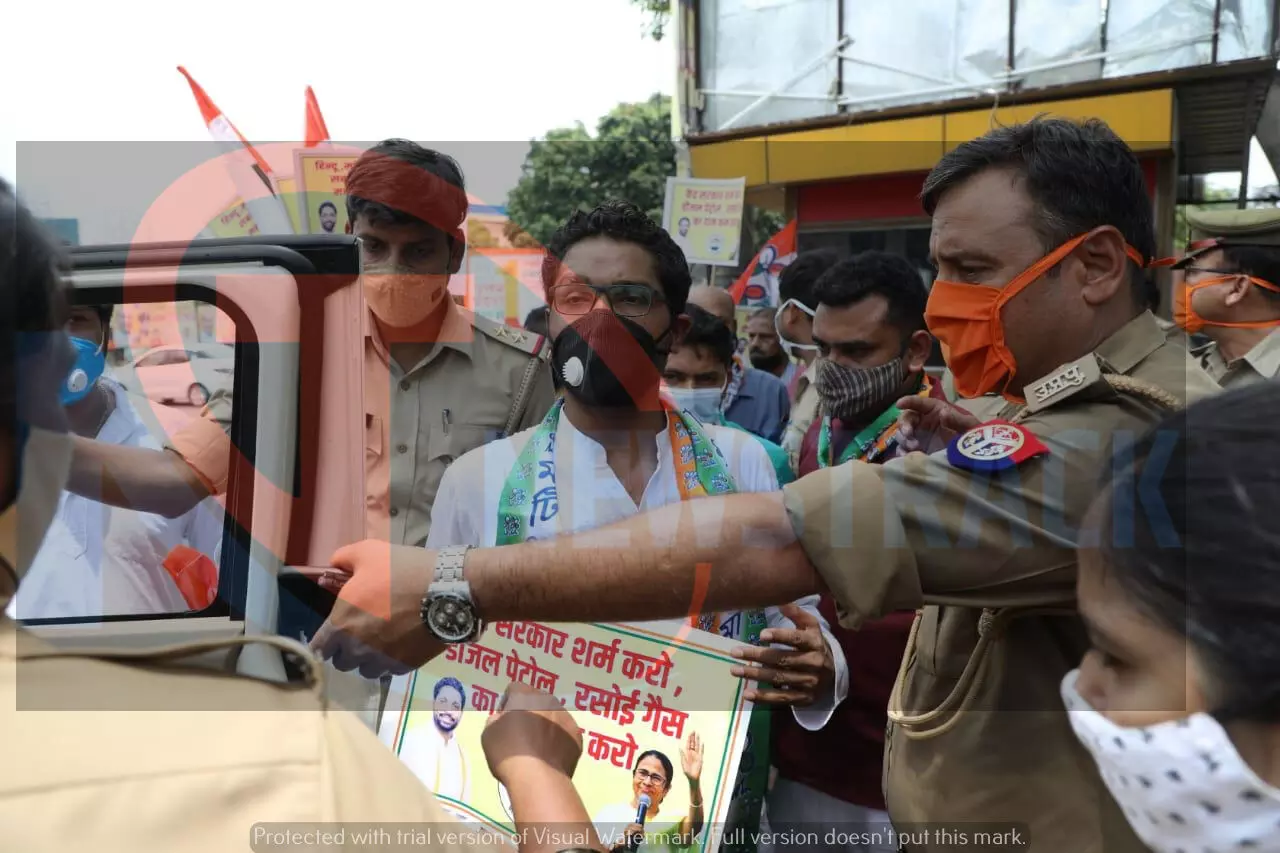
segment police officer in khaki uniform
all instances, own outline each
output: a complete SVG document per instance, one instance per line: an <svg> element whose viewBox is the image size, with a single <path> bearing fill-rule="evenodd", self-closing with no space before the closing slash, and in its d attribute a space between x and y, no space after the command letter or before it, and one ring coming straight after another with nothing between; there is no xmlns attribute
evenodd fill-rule
<svg viewBox="0 0 1280 853"><path fill-rule="evenodd" d="M57 249L0 181L0 232L8 236L10 250L0 255L0 300L12 309L0 315L0 739L6 759L0 771L0 847L32 853L91 850L97 853L173 850L213 853L229 851L415 849L454 853L509 850L513 847L452 820L406 767L350 714L325 707L321 663L298 643L277 636L204 641L161 649L97 655L48 645L1 614L30 566L56 513L72 451L58 390L74 360L63 329L67 308L56 274ZM555 698L514 687L487 725L481 740L491 772L507 787L518 826L544 830L526 833L521 850L546 853L586 843L605 850L591 834L589 817L572 786L571 773L581 753L581 736ZM194 658L211 653L229 654L248 644L266 644L295 659L307 675L303 684L272 684L200 669ZM362 822L389 834L371 844L356 836ZM416 833L408 840L396 840L404 829Z"/></svg>
<svg viewBox="0 0 1280 853"><path fill-rule="evenodd" d="M421 607L461 588L471 601L464 613L486 620L614 621L671 617L687 612L696 590L702 610L765 605L830 588L849 628L902 608L920 611L891 701L885 784L888 814L904 833L900 845L912 853L988 849L1020 841L1035 852L1136 853L1143 850L1072 733L1058 692L1061 680L1089 650L1089 639L1074 609L1076 534L1113 446L1156 423L1170 411L1218 389L1161 331L1146 307L1144 267L1154 251L1152 212L1137 157L1104 123L1044 119L992 131L947 153L926 181L924 197L932 219L931 250L939 270L925 314L930 330L941 341L961 396L1004 395L1002 422L980 425L969 415L942 453L913 453L879 466L851 462L809 475L774 495L707 498L636 517L584 540L575 536L533 546L473 550L461 557L463 584L444 585L459 555L393 549L396 572L386 572L387 548L365 541L336 555L334 570L350 576L315 645L328 654L351 655L356 638L409 665L427 658L442 635L433 623L418 631ZM941 401L909 406L908 439L920 443L954 407ZM790 676L765 663L758 677L785 686ZM795 645L786 632L771 632L765 641ZM390 625L376 610L391 595ZM602 542L628 542L626 551L600 546Z"/></svg>
<svg viewBox="0 0 1280 853"><path fill-rule="evenodd" d="M448 157L404 140L388 140L367 151L348 174L346 200L354 234L362 240L364 263L363 282L369 313L365 319L365 381L366 535L397 544L422 545L429 534L432 505L443 473L452 461L472 448L539 423L555 399L548 359L550 346L543 337L467 312L450 298L446 283L460 268L465 245L460 226L466 214L467 200L460 168ZM224 390L211 397L203 416L173 436L168 449L187 463L154 465L155 452L77 441L70 488L96 499L104 467L118 493L103 496L104 501L175 516L203 497L225 491L232 450L227 434L230 426L230 396Z"/></svg>
<svg viewBox="0 0 1280 853"><path fill-rule="evenodd" d="M1231 388L1275 378L1280 370L1280 208L1187 211L1191 237L1186 256L1174 267L1182 276L1175 294L1175 321L1184 331L1209 337L1209 343L1192 349L1192 355L1223 388Z"/></svg>

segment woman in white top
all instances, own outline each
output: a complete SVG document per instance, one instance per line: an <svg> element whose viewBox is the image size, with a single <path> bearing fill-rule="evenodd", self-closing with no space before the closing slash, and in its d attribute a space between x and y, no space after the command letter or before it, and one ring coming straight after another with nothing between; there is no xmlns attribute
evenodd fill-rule
<svg viewBox="0 0 1280 853"><path fill-rule="evenodd" d="M604 807L593 819L597 833L605 844L613 851L627 850L634 839L638 844L635 850L648 852L689 850L697 847L704 822L702 795L700 785L703 757L701 741L695 733L690 733L681 751L681 767L689 788L689 811L675 820L662 813L662 804L672 788L674 769L671 760L659 750L648 750L638 756L632 772L630 802ZM648 798L643 827L638 821L641 797Z"/></svg>
<svg viewBox="0 0 1280 853"><path fill-rule="evenodd" d="M1153 851L1198 851L1280 850L1280 541L1273 526L1280 500L1280 458L1275 429L1280 419L1280 387L1267 382L1205 400L1168 419L1124 452L1092 509L1080 542L1078 600L1093 646L1080 667L1064 679L1063 694L1075 732L1097 762L1104 781L1140 839Z"/></svg>

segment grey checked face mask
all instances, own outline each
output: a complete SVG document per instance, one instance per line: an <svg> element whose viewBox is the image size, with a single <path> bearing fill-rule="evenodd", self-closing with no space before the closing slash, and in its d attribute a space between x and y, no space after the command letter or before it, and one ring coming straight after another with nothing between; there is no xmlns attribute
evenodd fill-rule
<svg viewBox="0 0 1280 853"><path fill-rule="evenodd" d="M850 368L824 358L820 360L815 387L825 412L832 417L841 420L850 420L878 407L884 408L903 384L905 367L902 357L897 357L884 364L870 368Z"/></svg>

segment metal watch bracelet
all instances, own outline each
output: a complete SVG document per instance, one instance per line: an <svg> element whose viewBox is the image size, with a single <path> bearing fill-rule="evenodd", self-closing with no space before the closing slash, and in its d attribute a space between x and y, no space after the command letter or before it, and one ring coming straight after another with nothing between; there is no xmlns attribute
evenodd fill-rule
<svg viewBox="0 0 1280 853"><path fill-rule="evenodd" d="M439 549L437 553L437 561L432 583L461 583L464 579L465 558L472 546L451 546Z"/></svg>

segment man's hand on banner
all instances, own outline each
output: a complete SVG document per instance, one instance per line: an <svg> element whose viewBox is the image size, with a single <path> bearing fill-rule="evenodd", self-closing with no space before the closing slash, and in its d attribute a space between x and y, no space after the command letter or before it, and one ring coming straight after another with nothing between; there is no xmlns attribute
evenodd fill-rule
<svg viewBox="0 0 1280 853"><path fill-rule="evenodd" d="M530 773L545 774L548 769L571 779L582 752L583 746L581 730L560 700L548 693L519 682L512 682L499 701L498 710L488 719L481 737L481 743L489 768L495 779L510 789L517 779L527 779Z"/></svg>
<svg viewBox="0 0 1280 853"><path fill-rule="evenodd" d="M747 690L747 700L764 705L807 706L830 690L835 678L834 660L816 617L796 604L780 607L782 614L793 622L795 629L768 628L760 633L761 646L744 646L733 649L733 655L749 663L744 666L734 666L732 672L736 676L768 686ZM774 648L766 644L780 644L792 648Z"/></svg>

